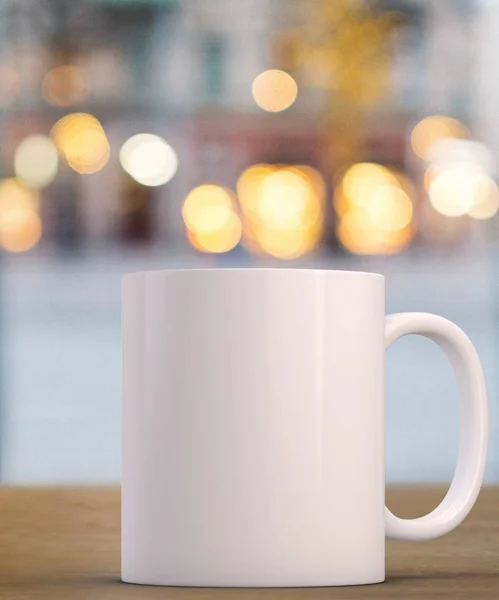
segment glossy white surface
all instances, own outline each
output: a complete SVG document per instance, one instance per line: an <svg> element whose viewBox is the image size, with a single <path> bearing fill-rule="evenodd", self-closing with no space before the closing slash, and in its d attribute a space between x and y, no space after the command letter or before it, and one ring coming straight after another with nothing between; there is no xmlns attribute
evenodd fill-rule
<svg viewBox="0 0 499 600"><path fill-rule="evenodd" d="M127 275L123 285L123 489L122 580L150 584L216 586L316 586L372 583L384 580L385 509L384 504L384 279L379 275L330 271L260 270L165 271ZM456 509L460 520L472 504L483 473L481 458L469 462L476 472L466 501ZM400 537L413 537L414 524L392 518L388 527ZM484 456L486 439L474 420L470 442L480 457ZM463 406L479 403L475 416L486 418L482 391L463 401ZM428 537L428 530L419 529L419 538Z"/></svg>
<svg viewBox="0 0 499 600"><path fill-rule="evenodd" d="M449 532L461 523L474 505L483 481L487 456L488 438L488 412L486 384L480 360L472 343L462 330L453 323L439 316L422 313L394 314L386 318L386 344L388 348L396 339L409 334L418 334L432 339L444 350L452 365L458 384L459 393L460 431L460 441L458 459L454 478L446 496L440 505L428 515L410 520L396 518L387 508L386 513L386 534L390 539L409 540L423 540L437 537Z"/></svg>

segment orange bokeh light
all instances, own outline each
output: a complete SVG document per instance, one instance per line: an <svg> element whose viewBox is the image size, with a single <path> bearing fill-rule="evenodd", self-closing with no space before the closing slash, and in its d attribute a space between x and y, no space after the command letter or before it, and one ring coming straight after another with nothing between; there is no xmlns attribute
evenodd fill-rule
<svg viewBox="0 0 499 600"><path fill-rule="evenodd" d="M298 92L298 87L293 77L284 71L275 69L271 69L263 72L254 79L252 86L252 92L254 100L259 107L268 112L280 112L287 109L295 102Z"/></svg>
<svg viewBox="0 0 499 600"><path fill-rule="evenodd" d="M441 115L437 115L427 117L419 122L412 131L411 136L411 145L416 155L423 159L426 159L431 148L438 141L447 138L459 138L461 139L469 137L469 131L461 122L453 118Z"/></svg>
<svg viewBox="0 0 499 600"><path fill-rule="evenodd" d="M240 242L242 233L242 223L235 209L235 200L232 192L220 186L212 184L205 184L194 188L187 196L182 207L182 214L186 227L187 238L193 247L200 251L210 253L222 253L230 251Z"/></svg>
<svg viewBox="0 0 499 600"><path fill-rule="evenodd" d="M76 171L82 174L90 174L99 171L107 164L110 154L110 146L102 126L96 118L86 113L72 113L59 120L53 127L51 131L51 136L60 153L65 157L69 165Z"/></svg>
<svg viewBox="0 0 499 600"><path fill-rule="evenodd" d="M337 228L337 234L342 245L349 251L355 254L394 254L399 252L411 242L414 234L413 229L409 226L399 230L392 231L375 227L365 210L353 209L346 214L339 222Z"/></svg>
<svg viewBox="0 0 499 600"><path fill-rule="evenodd" d="M36 211L25 206L18 206L10 209L0 215L0 246L10 252L23 252L32 248L39 242L42 232L41 220Z"/></svg>
<svg viewBox="0 0 499 600"><path fill-rule="evenodd" d="M321 174L316 170L306 165L291 166L281 165L258 164L250 167L243 172L238 181L237 190L245 218L243 245L251 252L258 254L267 254L283 259L297 258L311 251L319 243L323 221L323 204L325 192L325 184Z"/></svg>
<svg viewBox="0 0 499 600"><path fill-rule="evenodd" d="M72 65L61 65L50 70L45 76L42 83L42 94L45 100L50 104L60 107L65 107L80 103L84 100L86 93L86 86L85 75L81 69Z"/></svg>
<svg viewBox="0 0 499 600"><path fill-rule="evenodd" d="M349 251L356 254L392 254L403 250L412 240L414 236L412 200L410 196L415 188L407 177L382 165L371 163L359 163L352 166L345 172L341 181L335 190L334 205L338 220L336 230L341 244Z"/></svg>

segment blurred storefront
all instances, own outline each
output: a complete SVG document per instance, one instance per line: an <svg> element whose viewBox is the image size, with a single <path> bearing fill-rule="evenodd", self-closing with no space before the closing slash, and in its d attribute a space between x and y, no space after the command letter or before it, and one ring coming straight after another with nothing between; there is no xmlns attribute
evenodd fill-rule
<svg viewBox="0 0 499 600"><path fill-rule="evenodd" d="M479 34L470 5L464 2L384 2L373 5L346 0L332 4L324 0L283 2L218 0L211 2L81 0L77 2L3 2L4 31L0 61L3 113L2 173L6 178L15 175L16 148L30 135L54 136L54 124L70 113L88 113L98 118L103 134L100 140L83 118L64 148L59 145L59 167L54 179L41 190L43 232L39 250L62 239L66 249L73 234L78 247L96 243L156 242L174 248L186 244L186 229L181 217L182 203L191 189L204 183L217 184L236 192L238 176L251 164L304 164L319 170L327 188L323 214L329 226L316 242L337 238L332 200L341 172L354 162L371 162L396 170L409 180L416 227L410 241L440 244L433 231L447 229L446 238L466 239L475 225L472 219L441 219L424 188L424 173L429 165L428 157L417 156L410 145L411 130L425 115L443 115L442 119L426 122L426 147L438 138L473 138L473 124L478 121L482 132L489 128L474 115L473 93L483 101L484 91L471 85L475 71L473 48ZM134 186L120 163L120 149L130 135L150 132L166 140L174 152L175 172L165 183ZM149 152L149 168L168 169L160 148L145 147L142 156ZM57 198L61 191L74 199L61 208ZM497 190L490 184L488 203L495 207ZM279 80L282 67L292 83ZM390 251L404 251L408 244L396 245ZM455 155L467 151L455 144ZM66 152L81 154L80 159L71 158ZM245 213L238 198L235 209ZM36 148L30 151L37 162Z"/></svg>

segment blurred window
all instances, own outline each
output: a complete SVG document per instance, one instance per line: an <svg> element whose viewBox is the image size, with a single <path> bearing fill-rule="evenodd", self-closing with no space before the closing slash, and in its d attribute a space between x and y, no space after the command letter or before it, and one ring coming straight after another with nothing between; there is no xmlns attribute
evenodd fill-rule
<svg viewBox="0 0 499 600"><path fill-rule="evenodd" d="M203 41L202 48L204 87L204 96L207 101L211 103L219 103L222 99L225 90L226 72L226 41L220 35L209 33Z"/></svg>

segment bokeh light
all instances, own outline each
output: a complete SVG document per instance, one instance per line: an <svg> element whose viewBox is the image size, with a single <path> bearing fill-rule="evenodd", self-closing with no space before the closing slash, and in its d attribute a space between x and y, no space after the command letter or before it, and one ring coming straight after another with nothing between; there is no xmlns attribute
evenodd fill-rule
<svg viewBox="0 0 499 600"><path fill-rule="evenodd" d="M70 65L61 65L50 70L44 77L42 84L42 97L50 104L60 107L65 107L80 103L84 100L86 93L86 85L85 76L82 70L76 66Z"/></svg>
<svg viewBox="0 0 499 600"><path fill-rule="evenodd" d="M371 254L395 254L405 248L413 240L413 232L412 228L408 226L399 230L389 230L375 227L367 211L359 208L353 208L344 217L339 220L337 227L337 234L342 245L349 251L356 254L366 255Z"/></svg>
<svg viewBox="0 0 499 600"><path fill-rule="evenodd" d="M237 187L238 195L246 219L244 227L244 246L250 251L257 254L267 254L282 259L296 258L312 251L320 239L323 223L323 203L325 191L325 183L321 174L315 169L306 165L297 166L258 164L247 168L239 177Z"/></svg>
<svg viewBox="0 0 499 600"><path fill-rule="evenodd" d="M257 256L262 256L266 254L265 250L261 246L257 238L257 230L256 232L257 223L253 220L247 218L243 218L243 228L242 232L241 245L250 253Z"/></svg>
<svg viewBox="0 0 499 600"><path fill-rule="evenodd" d="M40 217L35 210L23 206L14 208L0 215L0 246L10 252L23 252L32 248L41 240L42 228Z"/></svg>
<svg viewBox="0 0 499 600"><path fill-rule="evenodd" d="M434 209L441 214L450 217L458 217L470 212L474 206L478 206L488 201L490 193L496 185L490 177L478 169L466 168L468 169L446 169L436 173L430 181L428 192L430 202Z"/></svg>
<svg viewBox="0 0 499 600"><path fill-rule="evenodd" d="M258 227L257 238L260 246L265 253L280 259L292 259L297 258L305 254L313 248L317 240L310 235L310 231L306 228L302 227L296 228L273 228L263 224Z"/></svg>
<svg viewBox="0 0 499 600"><path fill-rule="evenodd" d="M18 72L11 67L6 65L0 65L0 108L8 108L14 103L18 96L20 89L20 77Z"/></svg>
<svg viewBox="0 0 499 600"><path fill-rule="evenodd" d="M27 187L13 178L0 180L0 246L11 252L22 252L28 250L37 244L40 239L42 231L41 221L38 215L39 201L38 191Z"/></svg>
<svg viewBox="0 0 499 600"><path fill-rule="evenodd" d="M210 228L209 222L213 220L213 218L217 219L216 215L225 215L227 219L233 208L233 199L230 192L226 189L220 186L212 184L205 184L195 188L187 195L182 208L182 216L187 227L192 230L196 230ZM209 223L205 226L205 221Z"/></svg>
<svg viewBox="0 0 499 600"><path fill-rule="evenodd" d="M312 187L315 195L321 204L323 203L326 195L326 184L324 178L320 172L316 169L308 165L300 165L302 164L291 167L291 169L299 173L306 178L309 183Z"/></svg>
<svg viewBox="0 0 499 600"><path fill-rule="evenodd" d="M211 232L197 233L187 229L187 236L189 241L194 248L205 253L224 253L230 251L240 242L242 233L242 225L240 219L236 214L232 213L229 220L219 230Z"/></svg>
<svg viewBox="0 0 499 600"><path fill-rule="evenodd" d="M496 162L493 154L485 144L473 140L465 139L445 138L437 141L433 144L427 156L427 160L435 168L442 168L455 167L457 168L471 166L479 168L488 173L494 171Z"/></svg>
<svg viewBox="0 0 499 600"><path fill-rule="evenodd" d="M413 129L411 135L411 144L416 155L423 159L427 159L430 151L433 145L440 140L447 138L465 138L469 137L469 131L460 121L446 116L437 115L430 116L420 121Z"/></svg>
<svg viewBox="0 0 499 600"><path fill-rule="evenodd" d="M382 187L388 186L397 187L400 185L396 175L387 168L381 165L374 163L359 163L350 167L345 173L341 183L341 187L349 202L359 206L364 206L369 203L372 196L375 193Z"/></svg>
<svg viewBox="0 0 499 600"><path fill-rule="evenodd" d="M186 197L182 209L182 214L186 227L188 240L194 248L203 252L212 253L222 253L230 251L240 242L242 233L242 223L236 211L234 196L228 189L212 184L204 184L193 189Z"/></svg>
<svg viewBox="0 0 499 600"><path fill-rule="evenodd" d="M434 165L431 165L425 170L423 180L423 184L426 191L429 192L431 185L435 178L442 170L442 169Z"/></svg>
<svg viewBox="0 0 499 600"><path fill-rule="evenodd" d="M14 157L14 170L17 177L28 185L37 188L45 187L53 181L57 174L58 168L58 155L56 147L50 138L44 135L31 135L22 140L16 149Z"/></svg>
<svg viewBox="0 0 499 600"><path fill-rule="evenodd" d="M241 204L244 213L252 220L257 218L258 212L258 204L261 186L266 177L275 171L277 167L273 165L265 164L256 164L246 169L239 177L237 183L237 194Z"/></svg>
<svg viewBox="0 0 499 600"><path fill-rule="evenodd" d="M478 220L485 220L493 217L499 212L499 190L497 184L490 178L483 180L479 192L475 198L472 206L468 211L469 216Z"/></svg>
<svg viewBox="0 0 499 600"><path fill-rule="evenodd" d="M337 234L341 243L348 251L358 254L391 254L402 251L412 240L414 235L413 218L413 207L411 196L414 192L414 186L406 176L377 163L358 163L347 169L335 191L334 204L337 215Z"/></svg>
<svg viewBox="0 0 499 600"><path fill-rule="evenodd" d="M101 124L94 116L84 113L72 113L59 120L53 127L51 131L51 136L58 150L66 159L69 165L77 172L83 174L90 174L101 170L108 163L110 152L109 142Z"/></svg>
<svg viewBox="0 0 499 600"><path fill-rule="evenodd" d="M257 204L257 212L259 219L269 227L273 228L296 229L301 227L309 217L314 221L319 217L320 207L309 181L298 172L286 169L280 169L268 175L262 182Z"/></svg>
<svg viewBox="0 0 499 600"><path fill-rule="evenodd" d="M379 229L389 231L397 231L403 229L410 224L413 216L413 209L411 200L405 191L394 186L384 186L373 194L367 207L367 211L373 224Z"/></svg>
<svg viewBox="0 0 499 600"><path fill-rule="evenodd" d="M83 174L91 174L99 171L108 163L110 152L110 147L106 136L103 131L99 131L87 130L80 133L68 144L65 151L68 164L77 172Z"/></svg>
<svg viewBox="0 0 499 600"><path fill-rule="evenodd" d="M254 100L259 107L268 112L280 112L288 108L295 102L298 92L298 87L293 77L284 71L275 69L271 69L263 72L254 79L252 86L252 92Z"/></svg>
<svg viewBox="0 0 499 600"><path fill-rule="evenodd" d="M178 158L173 148L161 137L153 134L144 133L133 136L126 141L121 148L119 157L123 169L134 179L140 184L153 187L162 185L171 180L177 171L178 163Z"/></svg>
<svg viewBox="0 0 499 600"><path fill-rule="evenodd" d="M30 210L38 211L39 207L39 195L37 191L23 184L14 178L0 179L0 219L5 214L12 209L23 208Z"/></svg>

